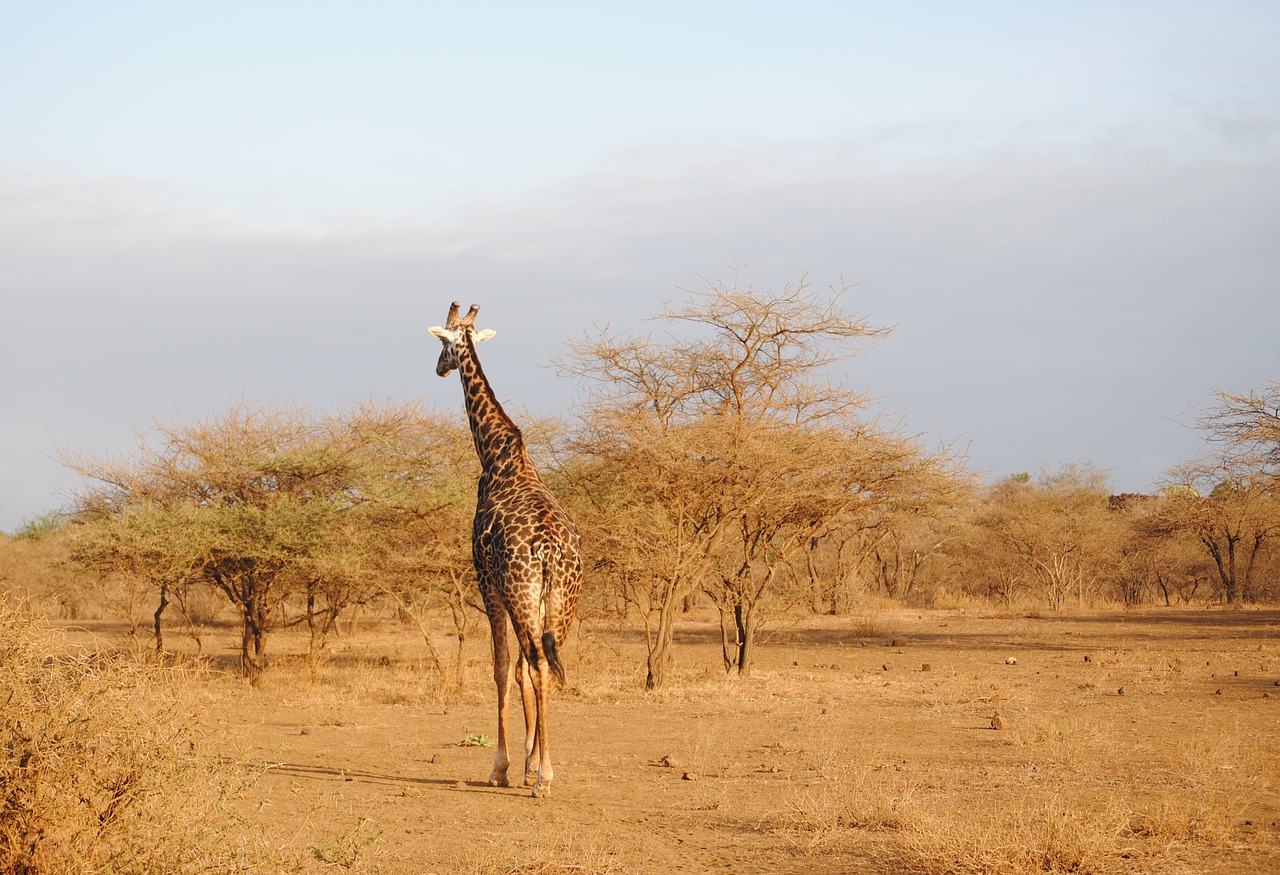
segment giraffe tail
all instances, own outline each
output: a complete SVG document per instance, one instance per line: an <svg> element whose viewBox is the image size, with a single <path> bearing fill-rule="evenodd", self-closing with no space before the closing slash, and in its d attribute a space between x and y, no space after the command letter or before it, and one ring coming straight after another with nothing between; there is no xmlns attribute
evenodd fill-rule
<svg viewBox="0 0 1280 875"><path fill-rule="evenodd" d="M552 632L545 632L542 637L543 650L550 668L561 686L566 685L566 674L559 657L555 637Z"/></svg>

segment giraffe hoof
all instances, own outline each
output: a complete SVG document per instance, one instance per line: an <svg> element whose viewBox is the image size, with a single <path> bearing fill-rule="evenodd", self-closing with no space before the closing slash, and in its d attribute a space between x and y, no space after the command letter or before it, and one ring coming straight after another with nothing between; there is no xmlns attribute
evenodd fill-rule
<svg viewBox="0 0 1280 875"><path fill-rule="evenodd" d="M489 778L488 781L489 786L496 787L509 787L509 781L505 774L492 773Z"/></svg>
<svg viewBox="0 0 1280 875"><path fill-rule="evenodd" d="M529 787L535 787L537 784L537 772L536 771L527 772L524 779L524 786Z"/></svg>
<svg viewBox="0 0 1280 875"><path fill-rule="evenodd" d="M549 782L547 783L534 783L532 790L532 798L547 798L551 796L551 786Z"/></svg>

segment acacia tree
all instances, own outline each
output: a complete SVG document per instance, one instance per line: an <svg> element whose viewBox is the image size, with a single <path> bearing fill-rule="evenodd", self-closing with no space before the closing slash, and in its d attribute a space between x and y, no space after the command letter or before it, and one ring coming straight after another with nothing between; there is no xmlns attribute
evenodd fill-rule
<svg viewBox="0 0 1280 875"><path fill-rule="evenodd" d="M803 579L809 550L836 526L858 531L866 543L883 545L906 518L953 494L961 485L944 454L930 456L902 436L870 427L823 427L816 425L760 430L755 454L739 460L739 471L754 485L749 492L755 499L733 509L732 535L721 548L717 573L703 587L720 609L725 667L749 675L755 642L765 616L761 608L779 596L779 581L789 578ZM876 554L873 545L861 555Z"/></svg>
<svg viewBox="0 0 1280 875"><path fill-rule="evenodd" d="M471 522L478 465L469 428L457 424L457 418L426 411L416 402L406 401L396 404L365 404L353 411L343 423L351 441L358 446L362 470L357 491L359 510L342 555L370 577L363 591L392 597L402 617L417 626L438 672L457 690L464 684L464 648L473 619L481 613L471 560ZM437 597L443 597L453 620L456 648L452 668L448 668L433 644L426 613Z"/></svg>
<svg viewBox="0 0 1280 875"><path fill-rule="evenodd" d="M83 502L75 523L68 531L72 562L106 576L119 576L126 580L130 596L125 610L132 634L137 635L136 598L149 592L157 597L152 623L156 654L164 653L163 616L173 596L182 604L186 590L199 582L198 570L194 565L187 540L190 534L168 509L153 502L140 502L111 509L99 497Z"/></svg>
<svg viewBox="0 0 1280 875"><path fill-rule="evenodd" d="M1051 610L1061 609L1071 594L1083 603L1108 572L1116 555L1117 525L1107 514L1108 492L1105 473L1087 465L1068 465L1055 472L1043 472L1037 480L1023 474L1007 478L992 485L969 530L970 550L995 586L1011 602L1020 588L1037 588Z"/></svg>
<svg viewBox="0 0 1280 875"><path fill-rule="evenodd" d="M589 480L610 571L645 619L648 648L646 687L658 687L666 676L676 612L695 588L705 586L713 595L738 652L725 661L748 672L750 648L759 624L758 606L784 566L831 517L884 500L885 467L899 472L925 459L892 430L859 419L868 398L832 380L832 366L888 332L840 308L847 286L821 295L799 282L774 293L717 281L689 293L685 303L656 317L666 330L645 335L604 334L575 342L560 367L584 379L586 423L576 447L590 466Z"/></svg>
<svg viewBox="0 0 1280 875"><path fill-rule="evenodd" d="M878 589L891 598L901 598L910 595L916 588L925 564L939 553L955 536L952 521L948 518L957 496L953 495L935 505L895 507L888 509L879 537L874 539L865 555L865 562ZM956 489L965 490L968 484L957 484Z"/></svg>
<svg viewBox="0 0 1280 875"><path fill-rule="evenodd" d="M1262 474L1255 465L1241 463L1239 459L1220 458L1216 460L1199 460L1183 463L1169 472L1177 489L1169 490L1170 502L1169 511L1177 527L1199 541L1212 561L1223 599L1228 604L1257 600L1256 572L1267 558L1266 548L1280 531L1280 507L1272 488L1273 480Z"/></svg>
<svg viewBox="0 0 1280 875"><path fill-rule="evenodd" d="M351 505L349 494L356 468L350 446L334 441L330 424L314 419L303 408L279 409L236 404L225 414L202 421L156 426L139 436L139 453L132 459L89 459L64 455L63 462L99 484L85 491L78 501L83 528L73 532L80 561L160 582L161 611L166 600L163 586L200 580L213 586L240 612L242 623L241 668L255 684L268 666L267 638L283 599L319 574L342 515Z"/></svg>
<svg viewBox="0 0 1280 875"><path fill-rule="evenodd" d="M1257 479L1277 480L1280 476L1280 381L1272 380L1263 383L1259 388L1240 393L1221 391L1217 392L1218 404L1199 415L1198 422L1210 442L1221 450L1221 460L1231 463L1231 467L1241 467L1254 471Z"/></svg>
<svg viewBox="0 0 1280 875"><path fill-rule="evenodd" d="M1209 553L1226 603L1255 600L1259 595L1257 570L1270 559L1269 549L1280 529L1280 499L1276 498L1280 479L1280 381L1267 381L1259 388L1241 393L1218 391L1218 404L1196 417L1209 446L1203 455L1174 467L1169 473L1173 510L1182 529L1192 534Z"/></svg>
<svg viewBox="0 0 1280 875"><path fill-rule="evenodd" d="M1203 546L1188 530L1182 518L1181 489L1165 489L1156 495L1124 494L1110 497L1109 508L1122 526L1117 581L1124 604L1140 604L1151 594L1158 593L1166 606L1171 606L1176 599L1188 604L1214 574Z"/></svg>

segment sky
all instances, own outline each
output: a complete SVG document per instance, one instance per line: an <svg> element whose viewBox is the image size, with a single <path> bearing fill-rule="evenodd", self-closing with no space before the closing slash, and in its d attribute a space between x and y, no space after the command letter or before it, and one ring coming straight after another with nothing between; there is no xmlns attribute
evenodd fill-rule
<svg viewBox="0 0 1280 875"><path fill-rule="evenodd" d="M801 281L820 291L850 283L844 306L894 330L841 373L921 441L954 445L985 478L1087 462L1109 471L1115 492L1156 489L1165 470L1201 449L1191 416L1220 390L1246 390L1280 374L1280 5L1270 2L846 2L455 3L415 2L0 2L0 530L11 531L89 485L57 461L60 453L127 458L148 425L209 418L239 400L333 410L369 399L417 397L442 410L461 409L460 387L433 374L439 343L426 334L454 300L481 305L480 325L499 331L481 354L498 396L518 410L574 416L578 387L551 364L572 338L652 329L649 318L716 278L771 291Z"/></svg>

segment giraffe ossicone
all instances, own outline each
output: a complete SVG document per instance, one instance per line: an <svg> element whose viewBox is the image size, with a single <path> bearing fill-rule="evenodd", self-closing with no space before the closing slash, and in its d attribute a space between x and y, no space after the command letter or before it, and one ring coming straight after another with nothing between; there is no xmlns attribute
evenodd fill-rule
<svg viewBox="0 0 1280 875"><path fill-rule="evenodd" d="M489 784L508 787L509 759L507 737L511 631L517 650L515 675L520 689L526 729L524 779L535 797L550 796L553 772L548 743L548 706L554 679L563 685L565 676L559 652L572 625L581 588L580 538L572 521L543 482L529 456L520 430L505 412L492 389L476 355L475 344L495 337L496 331L475 329L478 306L473 304L465 316L459 316L460 304L453 302L445 324L427 329L444 345L435 371L442 377L459 370L467 415L481 468L472 538L473 562L491 630L498 704L498 739Z"/></svg>

